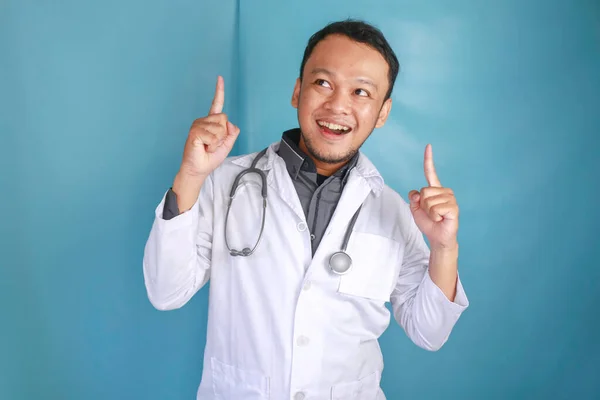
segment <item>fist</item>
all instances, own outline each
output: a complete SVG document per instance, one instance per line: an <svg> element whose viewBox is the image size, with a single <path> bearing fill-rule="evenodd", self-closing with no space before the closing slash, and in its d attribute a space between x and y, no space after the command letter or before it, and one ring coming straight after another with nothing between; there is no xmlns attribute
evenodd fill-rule
<svg viewBox="0 0 600 400"><path fill-rule="evenodd" d="M185 144L182 162L180 170L187 176L191 176L206 177L223 162L230 152L239 134L240 129L230 122L226 114L222 113L224 102L224 83L223 78L219 75L217 82L214 98L207 116L194 121L191 127Z"/></svg>

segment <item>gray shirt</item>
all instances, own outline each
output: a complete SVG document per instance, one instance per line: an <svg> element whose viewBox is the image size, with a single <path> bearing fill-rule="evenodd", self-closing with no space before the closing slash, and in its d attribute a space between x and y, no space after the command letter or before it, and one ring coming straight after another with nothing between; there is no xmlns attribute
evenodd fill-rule
<svg viewBox="0 0 600 400"><path fill-rule="evenodd" d="M314 162L299 148L300 130L296 128L283 132L278 154L284 161L297 193L305 215L307 224L311 235L313 255L316 250L331 219L341 195L350 171L356 164L358 157L358 153L343 167L329 177L318 174ZM172 190L169 190L166 197L163 215L163 219L170 219L179 214L176 197Z"/></svg>

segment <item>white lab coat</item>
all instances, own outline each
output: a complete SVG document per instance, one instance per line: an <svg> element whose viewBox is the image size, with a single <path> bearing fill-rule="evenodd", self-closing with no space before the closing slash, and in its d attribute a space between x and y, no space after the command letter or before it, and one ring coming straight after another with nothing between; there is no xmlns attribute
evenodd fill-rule
<svg viewBox="0 0 600 400"><path fill-rule="evenodd" d="M164 198L156 208L154 221L144 253L143 270L149 300L159 311L180 308L210 279L208 325L202 378L197 393L197 399L257 400L262 399L386 399L380 388L383 361L378 339L390 322L390 314L384 303L391 302L394 317L415 344L429 350L440 349L468 302L459 279L455 302L450 302L432 281L427 271L429 251L421 233L414 223L408 204L385 184L373 164L362 153L348 180L336 210L314 257L311 252L311 241L301 204L283 160L275 153L280 143L274 143L257 164L267 174L268 202L263 238L254 254L248 257L231 257L225 245L224 222L232 183L236 175L250 165L256 154L228 158L204 183L198 200L191 210L169 220L162 220ZM262 214L262 199L256 175L246 175L237 191L230 214L227 230L229 245L239 250L253 246L258 236ZM354 227L347 250L353 260L352 270L342 277L332 274L327 266L330 254L340 249L349 221L362 202L363 207Z"/></svg>

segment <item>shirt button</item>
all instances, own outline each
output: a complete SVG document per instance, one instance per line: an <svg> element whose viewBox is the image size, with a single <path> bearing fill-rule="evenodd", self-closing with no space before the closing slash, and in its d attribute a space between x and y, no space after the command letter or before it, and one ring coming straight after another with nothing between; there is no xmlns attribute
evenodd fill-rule
<svg viewBox="0 0 600 400"><path fill-rule="evenodd" d="M311 240L315 240L315 237L317 237L313 234L310 235Z"/></svg>
<svg viewBox="0 0 600 400"><path fill-rule="evenodd" d="M298 347L299 346L304 346L308 345L309 341L309 339L308 338L304 336L300 336L297 340Z"/></svg>
<svg viewBox="0 0 600 400"><path fill-rule="evenodd" d="M307 226L305 222L302 221L298 223L297 226L298 231L300 231L301 232L306 230L307 228Z"/></svg>
<svg viewBox="0 0 600 400"><path fill-rule="evenodd" d="M294 400L304 400L305 398L305 394L302 392L297 392L294 396Z"/></svg>
<svg viewBox="0 0 600 400"><path fill-rule="evenodd" d="M311 286L311 281L307 281L304 283L303 290L306 291L310 290Z"/></svg>

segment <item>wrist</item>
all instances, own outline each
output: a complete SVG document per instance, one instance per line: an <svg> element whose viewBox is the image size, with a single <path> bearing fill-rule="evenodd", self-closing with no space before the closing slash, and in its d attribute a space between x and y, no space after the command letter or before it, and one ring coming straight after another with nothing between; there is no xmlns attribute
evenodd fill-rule
<svg viewBox="0 0 600 400"><path fill-rule="evenodd" d="M173 185L173 190L176 191L175 187L183 188L188 187L200 187L206 178L206 176L197 174L190 173L183 169L180 169L177 173L174 180Z"/></svg>
<svg viewBox="0 0 600 400"><path fill-rule="evenodd" d="M175 177L172 188L173 191L176 195L178 208L181 214L191 209L198 198L202 185L207 177L200 175L193 175L180 170Z"/></svg>
<svg viewBox="0 0 600 400"><path fill-rule="evenodd" d="M436 254L450 257L454 256L458 257L459 247L457 240L450 243L438 244L432 244L431 248L431 252Z"/></svg>

